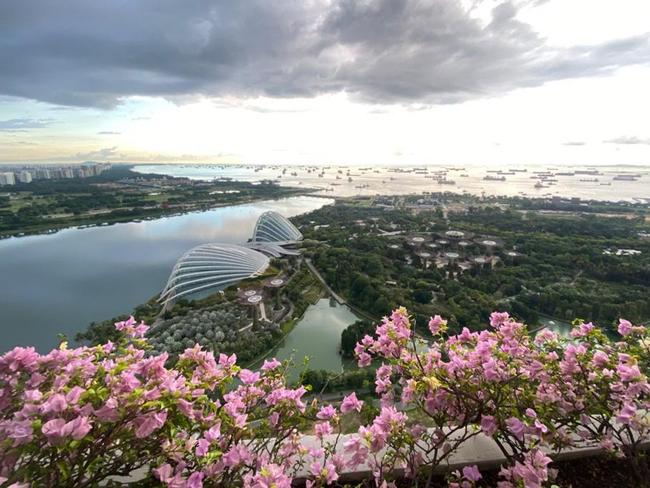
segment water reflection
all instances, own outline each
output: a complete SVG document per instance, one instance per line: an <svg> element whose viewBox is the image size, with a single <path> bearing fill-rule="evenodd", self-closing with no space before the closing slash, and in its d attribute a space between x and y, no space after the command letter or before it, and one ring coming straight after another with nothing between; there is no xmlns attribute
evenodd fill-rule
<svg viewBox="0 0 650 488"><path fill-rule="evenodd" d="M231 243L246 241L251 235L256 220L265 210L275 210L289 217L317 209L334 201L320 198L296 197L228 207L148 221L82 229L67 229L54 234L0 240L0 352L17 345L33 345L43 352L57 344L56 334L60 332L72 337L91 322L106 319L129 311L161 291L174 263L183 252L201 243L216 241Z"/></svg>
<svg viewBox="0 0 650 488"><path fill-rule="evenodd" d="M345 369L356 368L355 362L351 360L343 360L338 351L342 332L347 326L359 320L347 307L327 298L320 300L315 304L308 307L303 317L288 336L283 340L282 344L272 351L268 356L283 360L293 357L296 366L289 375L291 380L295 380L302 369L302 360L306 355L310 358L308 368L315 370L325 370L339 372Z"/></svg>

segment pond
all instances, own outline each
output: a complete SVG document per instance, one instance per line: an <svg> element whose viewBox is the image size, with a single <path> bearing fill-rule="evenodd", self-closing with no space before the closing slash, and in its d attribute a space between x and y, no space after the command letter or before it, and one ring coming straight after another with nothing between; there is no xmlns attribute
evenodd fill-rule
<svg viewBox="0 0 650 488"><path fill-rule="evenodd" d="M558 319L545 316L540 316L539 321L540 325L543 325L547 329L557 334L562 337L568 337L572 328L573 328L571 324L567 322Z"/></svg>
<svg viewBox="0 0 650 488"><path fill-rule="evenodd" d="M308 307L304 315L279 346L270 352L268 357L275 357L279 360L293 358L296 365L289 376L291 380L296 379L302 369L304 356L309 357L308 369L320 370L320 369L337 372L356 368L356 363L352 360L344 360L339 353L341 333L347 326L359 320L345 305L341 305L328 298L323 298L316 303Z"/></svg>
<svg viewBox="0 0 650 488"><path fill-rule="evenodd" d="M55 234L12 238L0 242L0 353L17 345L26 346L33 345L43 353L58 344L57 333L63 333L72 338L92 321L99 321L130 312L138 305L144 303L161 291L175 262L184 252L197 245L210 242L240 243L250 239L256 219L266 210L275 210L288 217L312 211L334 202L329 199L310 197L293 197L226 207L152 220L81 229L66 229Z"/></svg>

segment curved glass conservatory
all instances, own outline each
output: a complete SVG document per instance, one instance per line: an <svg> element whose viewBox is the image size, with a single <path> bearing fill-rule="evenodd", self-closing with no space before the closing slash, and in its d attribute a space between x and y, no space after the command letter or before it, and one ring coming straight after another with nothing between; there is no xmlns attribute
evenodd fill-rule
<svg viewBox="0 0 650 488"><path fill-rule="evenodd" d="M230 244L213 243L198 246L185 253L178 261L174 267L159 300L164 303L174 300L180 297L211 288L224 288L245 279L258 276L266 270L269 264L269 257L251 248Z"/></svg>
<svg viewBox="0 0 650 488"><path fill-rule="evenodd" d="M280 214L274 211L267 211L260 216L254 228L252 242L274 242L278 243L285 242L292 242L300 240L304 237L300 232L290 221Z"/></svg>
<svg viewBox="0 0 650 488"><path fill-rule="evenodd" d="M245 279L259 276L269 267L270 257L293 256L300 254L298 250L292 249L292 245L303 238L299 230L282 215L274 211L266 211L259 217L254 228L252 240L241 245L214 243L200 245L186 252L177 262L172 271L165 287L158 301L165 303L171 302L178 298L213 288L225 288Z"/></svg>

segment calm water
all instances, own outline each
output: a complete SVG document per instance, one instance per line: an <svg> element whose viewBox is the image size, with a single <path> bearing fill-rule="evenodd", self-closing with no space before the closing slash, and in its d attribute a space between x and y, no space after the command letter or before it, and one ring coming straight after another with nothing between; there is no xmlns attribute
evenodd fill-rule
<svg viewBox="0 0 650 488"><path fill-rule="evenodd" d="M342 331L349 325L359 320L347 307L339 304L327 297L308 307L303 317L293 330L284 340L282 344L269 353L269 357L275 357L282 361L293 357L296 367L291 375L291 379L295 379L302 368L302 361L305 356L309 357L309 369L336 371L356 367L353 361L346 361L342 359L338 351Z"/></svg>
<svg viewBox="0 0 650 488"><path fill-rule="evenodd" d="M484 180L485 175L496 176L490 170L506 170L512 167L494 168L479 167L447 168L440 166L428 166L426 176L422 168L417 172L395 172L395 168L327 167L323 168L283 166L203 165L142 165L134 167L137 172L163 174L201 180L210 180L221 177L253 182L265 179L275 180L282 185L316 188L320 190L322 195L351 196L355 195L406 194L429 192L446 192L494 195L543 197L557 196L610 201L650 202L650 166L646 165L620 167L616 166L598 166L599 175L557 175L552 185L544 188L535 188L534 172L547 171L554 173L566 173L589 168L573 166L525 166L526 171L507 175L505 181L494 181ZM431 178L434 171L446 171L446 179L454 181L455 185L441 185ZM629 174L640 175L636 181L613 180L617 174ZM409 168L400 168L400 171L409 171Z"/></svg>
<svg viewBox="0 0 650 488"><path fill-rule="evenodd" d="M275 210L288 217L311 211L334 202L324 198L295 197L222 208L149 221L83 229L68 229L54 234L0 240L0 352L17 345L33 345L43 352L58 344L56 333L64 333L71 338L90 323L130 312L138 305L160 292L177 258L191 247L208 242L241 243L250 238L257 217L266 210Z"/></svg>

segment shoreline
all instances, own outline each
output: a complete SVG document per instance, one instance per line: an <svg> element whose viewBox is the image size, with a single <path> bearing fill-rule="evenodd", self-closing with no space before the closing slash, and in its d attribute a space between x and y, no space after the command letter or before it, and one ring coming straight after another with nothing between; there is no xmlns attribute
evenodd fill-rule
<svg viewBox="0 0 650 488"><path fill-rule="evenodd" d="M445 193L478 197L483 196L491 198L525 198L530 199L575 198L584 203L609 203L650 204L650 199L636 178L635 189L632 193L626 181L614 181L616 190L604 190L603 186L614 189L609 182L590 187L579 181L580 174L568 179L565 172L558 173L559 177L548 186L544 186L546 193L531 187L537 172L516 174L505 181L486 181L482 176L486 168L479 166L467 166L468 174L459 175L454 173L466 169L445 165L360 167L352 165L313 166L304 164L287 166L268 164L261 165L245 164L142 164L134 165L134 172L149 171L153 174L187 178L196 181L209 182L219 178L225 178L231 181L254 182L265 180L273 181L283 187L304 184L314 187L322 194L332 192L332 197L378 197L388 195L413 195L431 193ZM587 168L606 172L598 174L609 178L638 168L639 177L646 181L650 175L650 166L644 165L626 168L605 165ZM454 180L442 187L436 183L435 175L443 172ZM402 176L410 180L401 185L397 183ZM534 169L544 169L545 165L535 165ZM488 175L497 171L487 170ZM351 178L347 183L348 174Z"/></svg>
<svg viewBox="0 0 650 488"><path fill-rule="evenodd" d="M23 229L15 231L8 235L0 235L0 241L40 235L51 235L69 229L82 229L99 227L127 223L135 223L145 221L154 221L159 219L209 211L220 208L232 206L246 205L263 201L276 201L284 198L301 197L309 197L333 199L333 197L328 197L320 195L311 195L308 189L299 189L299 191L271 198L262 196L254 198L249 198L234 202L223 202L214 204L204 208L198 208L178 211L176 208L173 212L157 211L152 215L144 213L139 216L120 216L110 217L110 213L104 214L100 214L104 218L81 220L77 223L31 230L27 230Z"/></svg>

